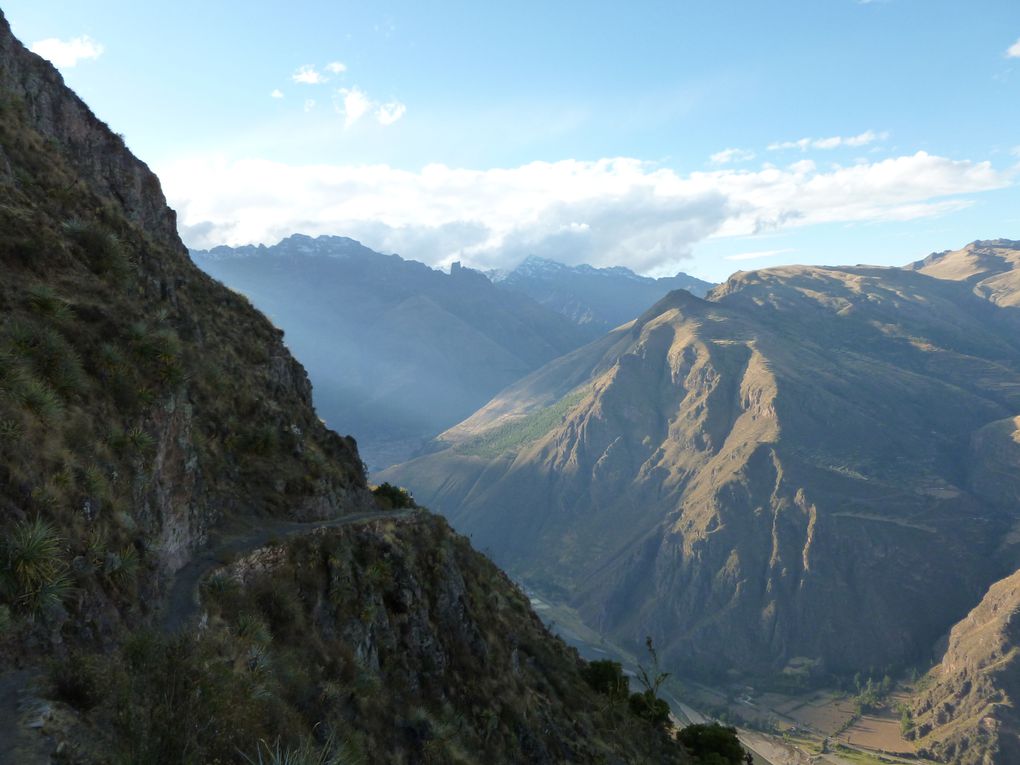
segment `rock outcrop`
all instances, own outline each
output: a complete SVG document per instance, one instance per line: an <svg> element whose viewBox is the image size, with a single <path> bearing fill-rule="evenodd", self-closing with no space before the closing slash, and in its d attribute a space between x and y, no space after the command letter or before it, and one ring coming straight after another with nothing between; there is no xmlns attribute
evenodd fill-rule
<svg viewBox="0 0 1020 765"><path fill-rule="evenodd" d="M951 631L948 648L941 662L931 673L928 687L919 694L913 709L914 737L927 753L942 761L968 765L1009 765L1020 761L1020 631L1020 570L993 585L979 604Z"/></svg>

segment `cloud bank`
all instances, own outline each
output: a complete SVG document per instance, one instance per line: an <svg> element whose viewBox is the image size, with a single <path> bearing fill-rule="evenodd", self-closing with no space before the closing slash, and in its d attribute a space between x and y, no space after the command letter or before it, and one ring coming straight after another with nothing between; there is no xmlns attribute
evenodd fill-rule
<svg viewBox="0 0 1020 765"><path fill-rule="evenodd" d="M627 265L642 273L661 273L678 268L696 243L710 236L740 236L786 228L833 222L908 220L947 213L972 204L963 195L1009 186L1013 171L999 171L986 162L959 161L919 152L879 161L820 169L808 159L783 167L767 165L758 170L721 169L685 174L630 158L581 161L535 162L512 168L469 170L434 164L413 172L385 166L292 165L257 159L191 158L157 168L172 205L178 209L182 235L189 247L202 248L223 244L272 243L292 233L348 235L372 248L443 266L456 259L479 268L507 268L531 253L574 264Z"/></svg>
<svg viewBox="0 0 1020 765"><path fill-rule="evenodd" d="M876 133L870 129L860 134L852 136L834 136L822 138L803 138L793 141L774 142L766 147L770 151L777 151L793 149L804 151L811 149L830 150L842 147L862 147L877 141L884 140L888 137L886 133Z"/></svg>
<svg viewBox="0 0 1020 765"><path fill-rule="evenodd" d="M98 59L105 50L104 46L86 35L64 41L57 38L49 38L35 42L30 45L30 50L48 60L58 68L73 68L81 61Z"/></svg>

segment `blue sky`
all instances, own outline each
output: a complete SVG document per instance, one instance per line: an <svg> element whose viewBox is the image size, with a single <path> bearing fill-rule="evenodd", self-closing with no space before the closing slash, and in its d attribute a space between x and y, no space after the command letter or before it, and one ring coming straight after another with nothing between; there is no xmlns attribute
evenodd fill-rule
<svg viewBox="0 0 1020 765"><path fill-rule="evenodd" d="M458 259L480 267L508 267L529 253L663 274L680 269L718 281L734 270L796 262L897 264L979 238L1020 237L1020 2L805 0L801 2L461 3L157 3L16 0L2 6L18 37L57 63L68 82L160 175L189 245L272 241L294 232L351 234L373 247L439 265Z"/></svg>

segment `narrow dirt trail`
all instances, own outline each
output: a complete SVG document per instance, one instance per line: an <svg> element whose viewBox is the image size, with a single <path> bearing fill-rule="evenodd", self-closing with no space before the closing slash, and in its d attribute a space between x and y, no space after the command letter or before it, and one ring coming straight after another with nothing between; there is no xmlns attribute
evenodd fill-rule
<svg viewBox="0 0 1020 765"><path fill-rule="evenodd" d="M418 510L363 512L321 521L303 522L271 520L243 529L230 529L221 533L175 574L154 623L165 633L181 632L200 611L198 589L202 578L230 558L246 554L265 546L271 542L313 533L321 530L386 520L408 520L416 517ZM41 736L30 734L20 719L27 714L25 699L32 696L32 690L45 676L41 667L27 667L0 674L0 765L31 765L50 762L49 754L43 751Z"/></svg>
<svg viewBox="0 0 1020 765"><path fill-rule="evenodd" d="M335 528L382 520L405 520L414 516L415 510L397 512L393 511L365 512L316 522L271 521L241 532L234 531L224 533L175 574L157 623L164 632L172 633L180 631L199 610L198 587L203 577L214 569L224 565L224 560L246 554L265 546L271 542L312 533L322 529Z"/></svg>

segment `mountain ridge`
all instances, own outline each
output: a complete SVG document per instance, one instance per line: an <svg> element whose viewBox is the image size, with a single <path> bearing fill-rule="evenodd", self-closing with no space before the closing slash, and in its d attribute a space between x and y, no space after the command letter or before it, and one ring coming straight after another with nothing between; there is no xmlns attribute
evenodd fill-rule
<svg viewBox="0 0 1020 765"><path fill-rule="evenodd" d="M531 255L509 272L499 274L493 281L502 288L524 294L569 318L579 325L589 328L595 337L633 319L668 292L677 289L683 289L702 297L714 285L681 272L671 277L654 278L640 275L623 266L599 268L585 264L573 266Z"/></svg>
<svg viewBox="0 0 1020 765"><path fill-rule="evenodd" d="M924 660L934 643L1016 561L1016 546L997 550L997 538L1011 526L1010 513L979 474L969 440L973 432L1020 410L1020 327L1001 273L970 282L936 278L920 269L791 266L737 274L702 299L673 293L641 319L527 376L439 439L437 451L385 472L382 477L408 486L530 585L564 599L597 628L634 646L650 633L669 659L706 676L732 669L767 674L802 656L815 661L818 672L854 672ZM954 256L962 261L990 246L980 241ZM999 292L985 290L993 278Z"/></svg>

